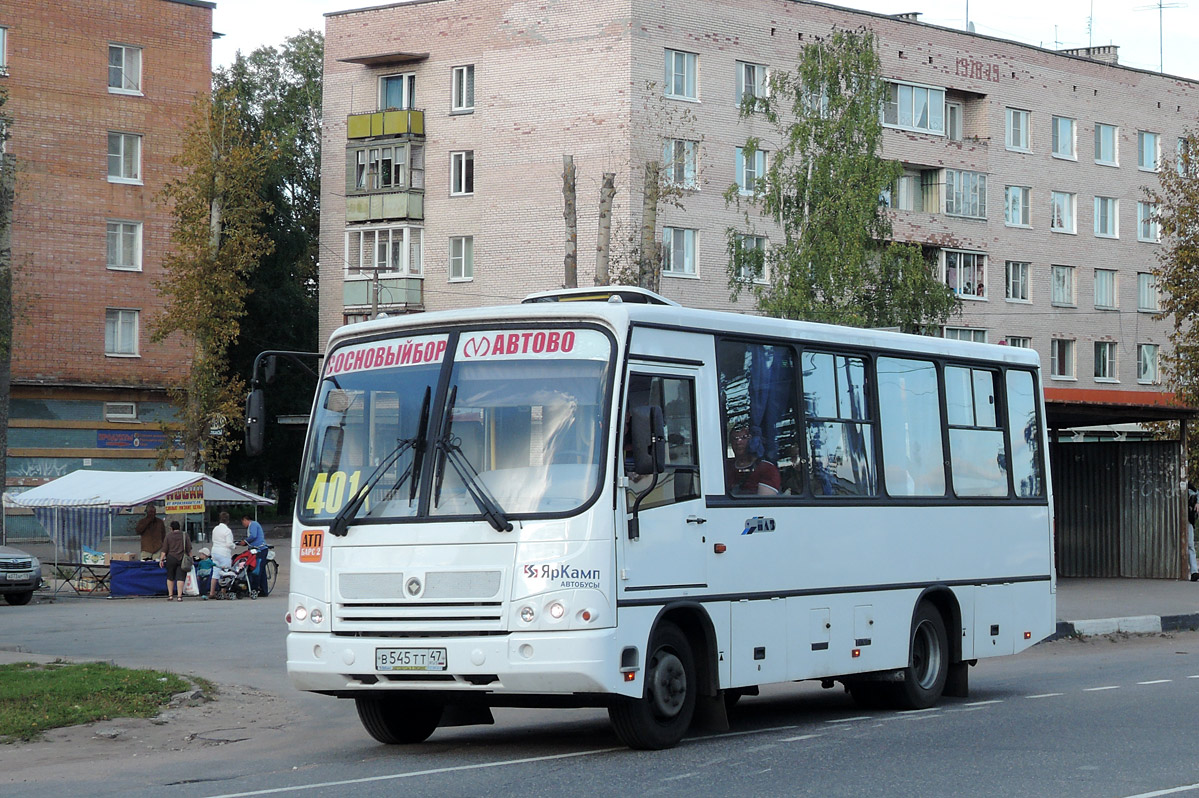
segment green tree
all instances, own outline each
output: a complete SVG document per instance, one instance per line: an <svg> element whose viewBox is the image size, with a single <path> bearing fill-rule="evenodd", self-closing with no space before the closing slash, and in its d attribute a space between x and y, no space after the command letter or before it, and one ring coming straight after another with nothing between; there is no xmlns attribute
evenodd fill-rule
<svg viewBox="0 0 1199 798"><path fill-rule="evenodd" d="M250 276L272 244L262 232L262 218L269 208L260 193L271 156L268 148L250 138L241 106L229 92L198 96L183 136L183 150L176 160L184 175L166 184L161 197L171 205L174 221L171 234L172 250L164 260L165 277L155 284L164 299L163 312L152 320L152 340L161 341L178 332L189 355L190 371L182 383L171 388L171 396L180 409L172 426L183 467L219 473L240 438L230 433L240 428L244 380L229 373L228 352L239 336ZM160 460L172 454L164 449Z"/></svg>
<svg viewBox="0 0 1199 798"><path fill-rule="evenodd" d="M956 297L937 277L919 245L894 243L889 215L880 199L903 173L901 164L881 158L882 126L879 117L885 90L873 34L863 28L855 31L837 30L822 40L803 46L795 70L771 74L768 96L745 99L741 118L762 117L771 127L777 146L748 199L735 184L725 194L731 204L747 203L744 228L727 230L730 290L734 300L746 289L756 297L760 311L772 316L872 327L897 327L910 332L945 321L956 306ZM768 249L747 245L755 224L748 208L776 224L783 236ZM749 138L744 149L751 156L763 146L759 138Z"/></svg>
<svg viewBox="0 0 1199 798"><path fill-rule="evenodd" d="M261 47L247 56L239 53L233 64L213 75L216 88L232 92L242 107L252 140L277 148L277 157L269 163L261 192L270 209L263 217L263 230L274 246L249 277L250 292L246 300L246 314L241 320L241 334L228 353L231 372L249 378L256 354L265 350L315 351L318 345L317 267L319 258L320 178L323 36L317 31L303 31L277 47ZM267 424L265 452L252 458L237 450L231 455L227 473L231 480L265 491L271 485L278 491L279 508L289 507L303 444L302 430ZM266 389L269 418L285 414L306 415L310 408L315 379L289 363L281 361L276 382Z"/></svg>
<svg viewBox="0 0 1199 798"><path fill-rule="evenodd" d="M1175 395L1178 403L1188 407L1199 407L1199 329L1195 326L1199 315L1199 132L1185 131L1177 162L1163 164L1159 172L1159 189L1146 191L1147 199L1155 205L1162 243L1154 273L1160 298L1160 311L1155 318L1169 320L1173 323L1168 334L1169 350L1162 353L1160 360L1165 384ZM1191 423L1188 438L1188 474L1199 475L1199 425ZM1173 436L1176 432L1162 428L1159 433Z"/></svg>

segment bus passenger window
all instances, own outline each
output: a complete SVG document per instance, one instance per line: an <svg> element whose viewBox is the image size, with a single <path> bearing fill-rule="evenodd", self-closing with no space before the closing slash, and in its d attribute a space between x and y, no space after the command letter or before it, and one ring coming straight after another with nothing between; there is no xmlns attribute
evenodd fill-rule
<svg viewBox="0 0 1199 798"><path fill-rule="evenodd" d="M1044 496L1041 433L1038 421L1035 385L1032 372L1011 370L1006 373L1007 391L1007 405L1012 451L1012 472L1017 496L1030 498Z"/></svg>
<svg viewBox="0 0 1199 798"><path fill-rule="evenodd" d="M942 428L937 371L933 362L883 357L877 360L877 371L884 478L887 493L892 496L943 496L946 488L942 442Z"/></svg>
<svg viewBox="0 0 1199 798"><path fill-rule="evenodd" d="M954 493L958 496L1008 496L1006 457L1003 432L997 421L996 408L996 373L988 370L959 367L945 367L945 385Z"/></svg>
<svg viewBox="0 0 1199 798"><path fill-rule="evenodd" d="M810 482L813 496L869 496L878 492L874 450L874 426L867 400L866 367L863 359L823 353L805 352L801 357L807 442L810 454Z"/></svg>
<svg viewBox="0 0 1199 798"><path fill-rule="evenodd" d="M802 445L799 439L796 406L796 379L793 350L789 347L720 340L718 347L718 372L726 439L725 492L733 496L754 496L803 493Z"/></svg>

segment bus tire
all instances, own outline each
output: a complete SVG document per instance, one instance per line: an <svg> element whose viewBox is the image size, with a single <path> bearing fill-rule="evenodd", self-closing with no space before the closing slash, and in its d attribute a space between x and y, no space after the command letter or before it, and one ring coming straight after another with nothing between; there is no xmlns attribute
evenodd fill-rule
<svg viewBox="0 0 1199 798"><path fill-rule="evenodd" d="M935 705L942 695L947 678L950 658L948 640L944 622L938 610L928 602L922 602L917 608L913 617L910 636L909 665L905 668L903 681L893 685L896 706L901 709L924 709Z"/></svg>
<svg viewBox="0 0 1199 798"><path fill-rule="evenodd" d="M643 695L640 699L620 698L609 706L609 716L618 738L632 749L657 750L674 747L689 729L695 710L697 695L697 679L693 653L689 641L677 626L665 622L655 633L648 648L649 654L646 660Z"/></svg>
<svg viewBox="0 0 1199 798"><path fill-rule="evenodd" d="M367 732L378 742L391 745L420 743L427 739L436 729L441 719L443 708L440 704L389 697L356 697L355 702L360 721Z"/></svg>

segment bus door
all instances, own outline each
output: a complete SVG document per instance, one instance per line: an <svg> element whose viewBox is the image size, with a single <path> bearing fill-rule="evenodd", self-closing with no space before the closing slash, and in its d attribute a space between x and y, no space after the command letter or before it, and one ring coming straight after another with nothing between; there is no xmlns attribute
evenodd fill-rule
<svg viewBox="0 0 1199 798"><path fill-rule="evenodd" d="M697 432L697 368L656 366L651 370L631 370L625 407L624 439L625 443L623 523L618 524L622 560L619 565L621 593L637 595L656 589L706 588L707 570L704 537L705 506L701 484ZM630 456L629 421L634 407L655 405L661 409L664 422L666 443L665 472L656 476L636 473ZM628 523L636 506L640 525L635 538L630 535Z"/></svg>

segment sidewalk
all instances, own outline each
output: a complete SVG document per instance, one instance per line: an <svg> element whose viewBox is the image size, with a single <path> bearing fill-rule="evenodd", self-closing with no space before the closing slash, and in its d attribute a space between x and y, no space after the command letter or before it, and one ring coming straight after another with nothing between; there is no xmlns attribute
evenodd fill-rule
<svg viewBox="0 0 1199 798"><path fill-rule="evenodd" d="M1050 639L1073 635L1098 635L1118 632L1145 633L1199 628L1199 582L1172 580L1105 578L1059 578L1057 582L1057 632Z"/></svg>

